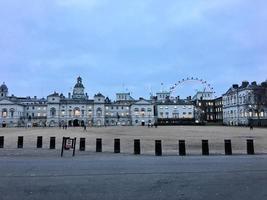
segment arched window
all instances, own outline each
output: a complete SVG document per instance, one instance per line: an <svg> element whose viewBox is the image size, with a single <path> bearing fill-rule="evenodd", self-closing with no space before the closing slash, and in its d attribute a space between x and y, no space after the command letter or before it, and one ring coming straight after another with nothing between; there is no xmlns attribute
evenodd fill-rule
<svg viewBox="0 0 267 200"><path fill-rule="evenodd" d="M264 113L265 113L263 109L260 111L260 117L264 117Z"/></svg>
<svg viewBox="0 0 267 200"><path fill-rule="evenodd" d="M56 115L56 109L54 107L50 109L50 115L53 117L57 116Z"/></svg>
<svg viewBox="0 0 267 200"><path fill-rule="evenodd" d="M5 108L3 109L2 110L2 117L5 118L6 118L8 113L7 114L7 109Z"/></svg>
<svg viewBox="0 0 267 200"><path fill-rule="evenodd" d="M74 107L73 113L74 111L74 116L77 117L81 116L80 115L80 110L77 106L75 109Z"/></svg>
<svg viewBox="0 0 267 200"><path fill-rule="evenodd" d="M97 108L96 112L97 116L97 117L101 117L102 115L102 109L101 108Z"/></svg>
<svg viewBox="0 0 267 200"><path fill-rule="evenodd" d="M10 112L10 117L13 118L14 116L15 109L13 108L11 108L9 112Z"/></svg>

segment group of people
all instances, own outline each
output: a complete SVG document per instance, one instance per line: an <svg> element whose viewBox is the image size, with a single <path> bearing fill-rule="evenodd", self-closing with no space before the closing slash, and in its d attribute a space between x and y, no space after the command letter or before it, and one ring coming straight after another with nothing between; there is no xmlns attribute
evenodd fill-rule
<svg viewBox="0 0 267 200"><path fill-rule="evenodd" d="M156 124L158 123L151 124L153 123L148 123L147 127L149 128L154 126L156 129L158 125Z"/></svg>

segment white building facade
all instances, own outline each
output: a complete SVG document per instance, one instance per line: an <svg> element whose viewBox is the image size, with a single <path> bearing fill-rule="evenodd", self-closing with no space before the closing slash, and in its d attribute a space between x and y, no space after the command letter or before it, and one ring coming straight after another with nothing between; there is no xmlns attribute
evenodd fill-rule
<svg viewBox="0 0 267 200"><path fill-rule="evenodd" d="M267 116L267 112L266 101L267 103L266 95L267 83L263 82L261 85L257 85L257 83L253 81L250 85L248 81L244 81L240 86L235 84L222 96L223 100L223 123L226 125L248 125L252 124L261 126L266 124Z"/></svg>

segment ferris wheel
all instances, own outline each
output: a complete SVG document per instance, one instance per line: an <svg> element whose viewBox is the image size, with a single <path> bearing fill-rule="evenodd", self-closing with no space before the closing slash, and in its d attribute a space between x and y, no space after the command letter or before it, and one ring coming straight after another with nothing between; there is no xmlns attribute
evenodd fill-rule
<svg viewBox="0 0 267 200"><path fill-rule="evenodd" d="M170 88L169 89L170 93L173 93L178 86L185 83L191 82L195 82L202 85L203 87L203 91L201 92L212 92L214 95L215 93L214 89L211 84L209 84L206 80L196 77L188 77L183 79L182 79L178 81L173 85L172 84Z"/></svg>

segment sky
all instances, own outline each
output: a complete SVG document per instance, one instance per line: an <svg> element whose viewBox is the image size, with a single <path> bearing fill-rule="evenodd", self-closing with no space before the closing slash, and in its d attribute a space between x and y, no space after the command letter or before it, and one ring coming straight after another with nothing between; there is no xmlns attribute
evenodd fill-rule
<svg viewBox="0 0 267 200"><path fill-rule="evenodd" d="M9 89L9 93L18 96L33 96L44 97L56 91L65 95L72 90L78 76L82 76L85 89L90 98L99 91L114 100L115 93L129 91L136 98L141 97L149 98L149 94L162 90L168 90L170 86L187 77L194 77L205 80L214 88L215 95L219 96L228 90L232 84L240 83L244 80L261 82L267 80L267 0L137 0L131 1L119 0L0 0L0 82L5 82ZM197 90L201 90L204 86L196 81L186 82L178 85L172 95L184 97L194 94Z"/></svg>

